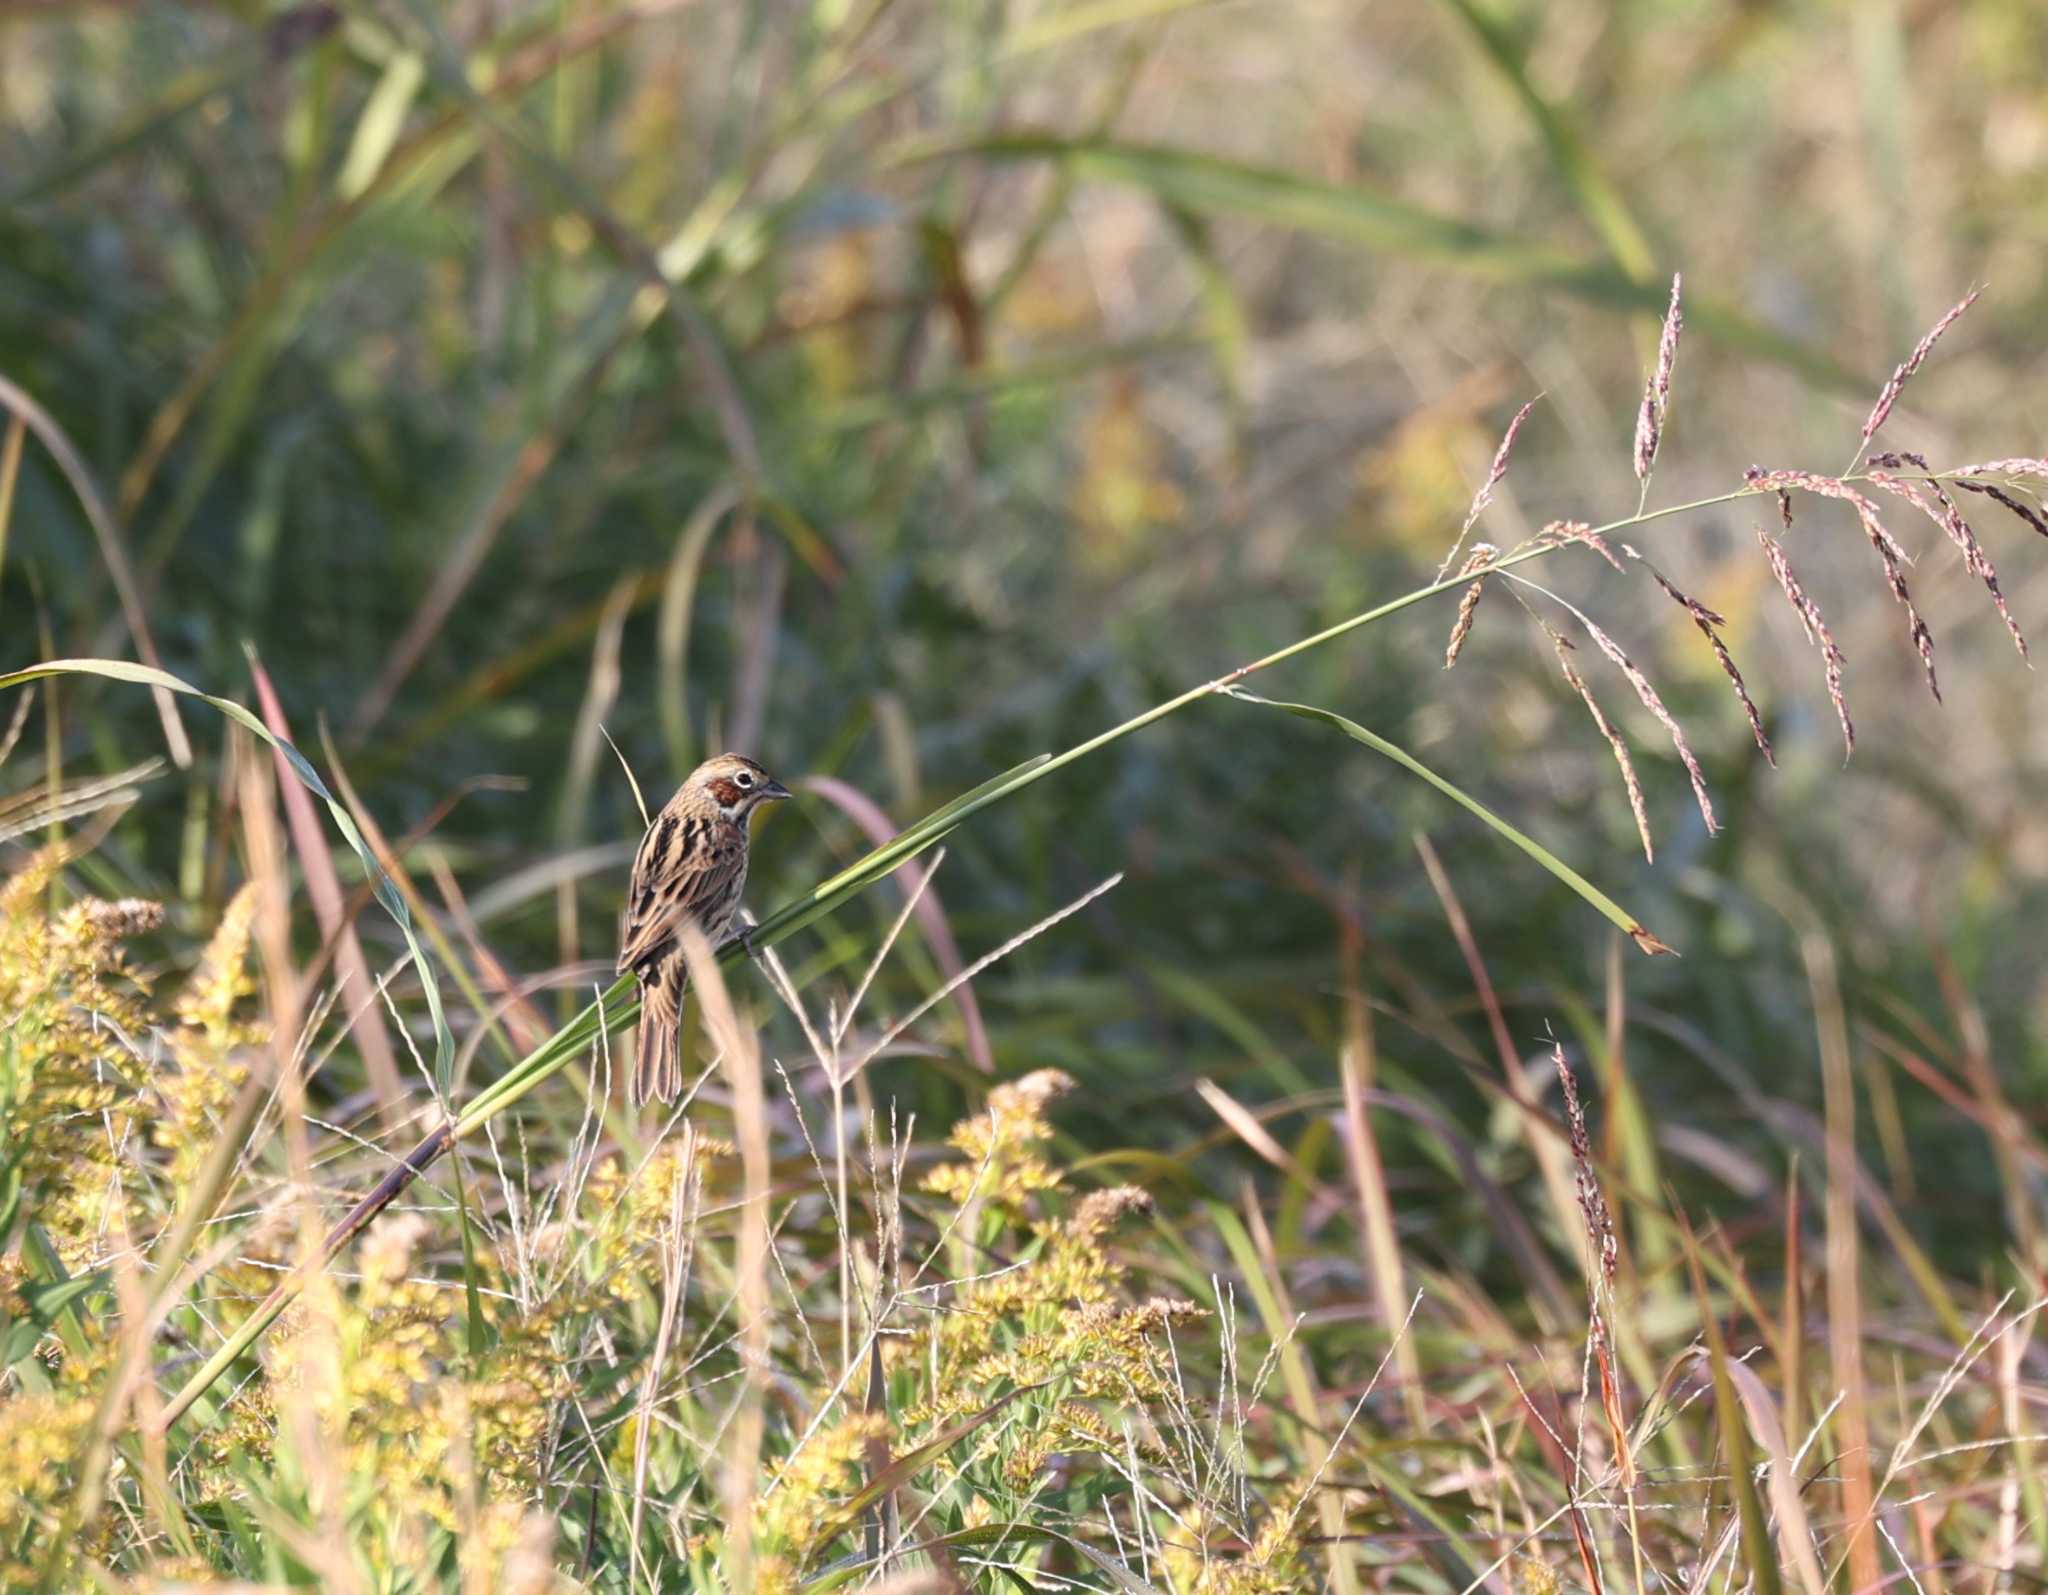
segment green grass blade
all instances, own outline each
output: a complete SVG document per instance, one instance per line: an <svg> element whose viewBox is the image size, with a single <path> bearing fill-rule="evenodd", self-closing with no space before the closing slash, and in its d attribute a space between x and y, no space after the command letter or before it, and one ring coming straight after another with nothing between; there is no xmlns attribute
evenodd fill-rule
<svg viewBox="0 0 2048 1595"><path fill-rule="evenodd" d="M1442 0L1466 25L1488 58L1531 117L1547 146L1553 166L1587 221L1598 233L1617 265L1634 281L1647 282L1654 272L1654 250L1619 192L1598 165L1579 130L1576 119L1541 93L1528 74L1526 57L1508 28L1473 0Z"/></svg>
<svg viewBox="0 0 2048 1595"><path fill-rule="evenodd" d="M1540 844L1394 744L1339 714L1313 706L1266 699L1238 688L1230 688L1230 695L1246 702L1277 709L1306 718L1322 721L1407 769L1474 814L1542 866L1630 936L1646 954L1668 953L1674 951L1646 929L1638 919Z"/></svg>
<svg viewBox="0 0 2048 1595"><path fill-rule="evenodd" d="M471 1217L461 1156L452 1159L454 1185L461 1235L466 1321L466 1349L471 1360L471 1377L478 1377L480 1363L490 1346L489 1326L483 1309L479 1284L480 1263L475 1241L475 1227Z"/></svg>

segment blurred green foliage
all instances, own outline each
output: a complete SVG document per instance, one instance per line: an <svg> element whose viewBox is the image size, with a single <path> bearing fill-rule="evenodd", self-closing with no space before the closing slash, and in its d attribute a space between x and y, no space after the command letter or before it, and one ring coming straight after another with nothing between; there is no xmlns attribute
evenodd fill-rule
<svg viewBox="0 0 2048 1595"><path fill-rule="evenodd" d="M1516 403L1546 393L1483 535L1510 542L1549 519L1627 513L1629 426L1671 269L1695 296L1655 502L1725 491L1748 463L1837 467L1874 380L1971 281L1992 289L1921 380L1894 430L1947 459L2040 452L2048 160L2047 22L2033 4L1386 4L1355 11L1123 0L1060 7L881 0L706 5L360 3L91 6L0 15L0 371L50 412L100 486L164 664L208 690L247 698L253 645L309 751L323 726L386 834L401 838L478 775L520 783L466 794L431 835L513 969L605 963L636 814L599 720L657 800L703 751L737 741L784 774L839 774L905 822L946 796L1417 582L1435 567ZM1635 736L1660 852L1644 866L1605 750L1503 594L1489 596L1471 657L1444 677L1440 605L1289 666L1274 691L1329 707L1409 746L1624 900L1686 957L1626 967L1631 1064L1652 1119L1697 1137L1666 1172L1710 1204L1743 1196L1742 1158L1777 1167L1820 1097L1796 924L1834 933L1858 1017L1932 1047L1980 1010L2014 1091L2039 1091L2048 987L2026 931L2048 910L2042 716L1963 573L1936 554L1916 578L1948 659L1949 708L1911 699L1914 664L1848 526L1830 524L1810 566L1849 653L1862 748L1842 773L1817 670L1734 516L1705 514L1652 527L1660 563L1725 614L1785 756L1767 772L1682 614L1588 562L1558 575L1652 666L1699 744L1728 827L1709 841L1654 727ZM1521 1048L1559 1028L1598 1040L1612 948L1604 924L1434 793L1299 724L1220 700L1108 752L954 838L940 885L970 955L1118 868L1127 886L980 983L1002 1072L1058 1063L1090 1083L1083 1141L1184 1144L1215 1124L1182 1084L1204 1074L1253 1096L1327 1087L1334 1076L1340 926L1361 931L1390 1085L1483 1124L1492 1069L1462 959L1412 839L1434 836ZM29 446L0 573L0 666L129 648L106 547L45 451ZM204 920L235 885L218 724L193 722L200 767L151 781L91 867ZM1913 1143L1869 1146L1924 1238L1995 1257L1999 1193L1976 1133L1870 1058ZM130 766L162 740L145 698L66 686L56 754L67 782ZM812 799L759 837L756 909L853 855L854 827ZM1412 1147L1400 1173L1438 1245L1485 1264L1476 1195ZM879 895L805 950L807 976L858 962L894 902ZM2044 549L1997 530L2021 621L2047 616ZM889 1088L940 1112L957 1099L944 1070L897 1069ZM31 735L12 757L10 790L44 781L50 751ZM517 885L550 859L568 890Z"/></svg>

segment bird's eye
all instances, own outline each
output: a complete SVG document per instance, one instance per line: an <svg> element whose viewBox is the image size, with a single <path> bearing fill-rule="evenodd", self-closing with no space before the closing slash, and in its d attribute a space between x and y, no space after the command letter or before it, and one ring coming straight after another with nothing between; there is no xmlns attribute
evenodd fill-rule
<svg viewBox="0 0 2048 1595"><path fill-rule="evenodd" d="M751 789L755 784L754 778L749 773L742 771L737 774L735 778L736 784L743 789Z"/></svg>

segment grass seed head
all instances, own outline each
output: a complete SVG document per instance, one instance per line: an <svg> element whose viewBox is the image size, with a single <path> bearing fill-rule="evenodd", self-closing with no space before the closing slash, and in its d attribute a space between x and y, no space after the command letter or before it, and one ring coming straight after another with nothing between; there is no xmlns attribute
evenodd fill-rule
<svg viewBox="0 0 2048 1595"><path fill-rule="evenodd" d="M1656 460L1668 416L1669 395L1678 344L1683 329L1682 298L1682 274L1675 274L1665 317L1662 325L1655 368L1646 385L1638 414L1634 444L1634 469L1638 481L1646 483Z"/></svg>
<svg viewBox="0 0 2048 1595"><path fill-rule="evenodd" d="M1905 361L1900 364L1886 383L1862 428L1861 436L1865 444L1883 426L1904 386L1918 371L1942 336L1978 299L1981 289L1973 289L1959 302L1943 315L1918 343Z"/></svg>

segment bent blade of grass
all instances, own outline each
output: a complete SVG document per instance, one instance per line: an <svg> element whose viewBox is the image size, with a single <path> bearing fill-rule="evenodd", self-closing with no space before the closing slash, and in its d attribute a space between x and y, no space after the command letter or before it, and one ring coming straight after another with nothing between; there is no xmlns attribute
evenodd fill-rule
<svg viewBox="0 0 2048 1595"><path fill-rule="evenodd" d="M200 699L263 740L283 757L295 777L325 803L338 828L360 859L378 902L399 926L426 997L435 1033L435 1078L440 1091L447 1091L454 1050L436 977L420 943L404 901L374 855L347 809L334 797L314 767L292 743L272 731L256 714L232 700L208 694L165 671L129 661L94 658L52 660L0 676L0 690L42 679L71 675L97 676Z"/></svg>
<svg viewBox="0 0 2048 1595"><path fill-rule="evenodd" d="M1673 953L1672 949L1644 927L1640 921L1547 849L1396 745L1344 716L1310 705L1267 699L1232 686L1227 693L1245 702L1277 709L1305 718L1322 721L1400 765L1467 809L1528 855L1629 935L1646 954Z"/></svg>

